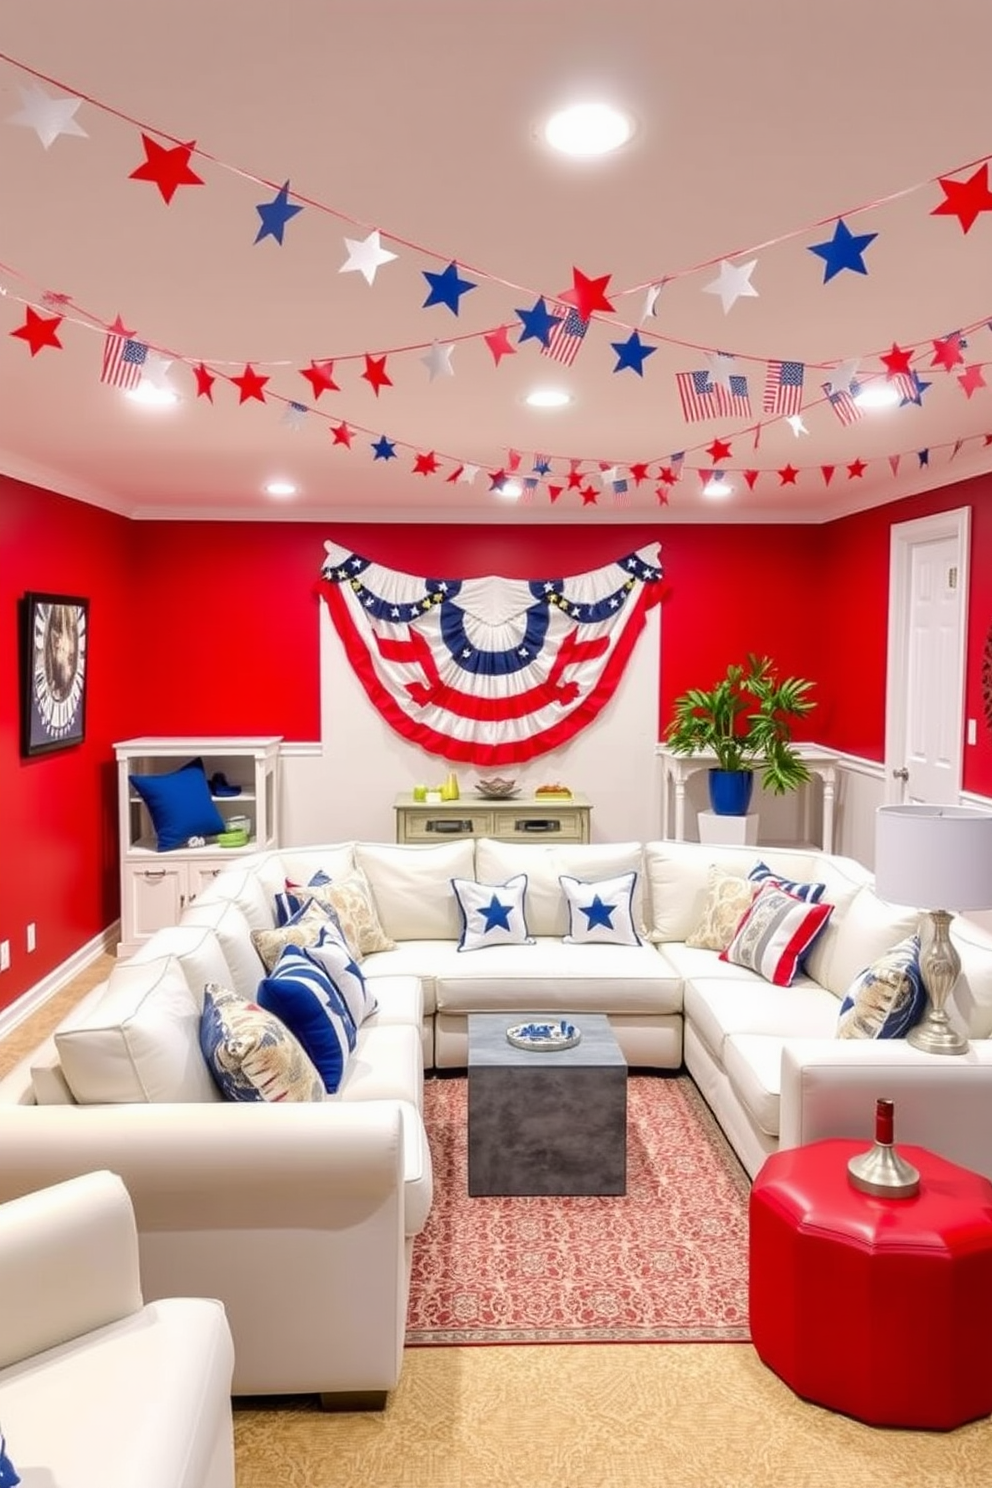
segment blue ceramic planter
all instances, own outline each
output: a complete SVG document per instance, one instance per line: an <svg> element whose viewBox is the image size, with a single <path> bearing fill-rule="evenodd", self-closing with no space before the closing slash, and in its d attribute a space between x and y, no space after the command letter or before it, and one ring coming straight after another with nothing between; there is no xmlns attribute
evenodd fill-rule
<svg viewBox="0 0 992 1488"><path fill-rule="evenodd" d="M710 804L713 812L719 815L746 815L750 804L754 781L753 772L749 770L731 771L712 768L708 771Z"/></svg>

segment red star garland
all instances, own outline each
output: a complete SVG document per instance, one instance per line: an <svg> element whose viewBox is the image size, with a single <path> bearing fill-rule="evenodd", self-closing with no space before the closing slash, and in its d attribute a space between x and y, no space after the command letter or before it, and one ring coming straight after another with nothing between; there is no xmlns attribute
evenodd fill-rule
<svg viewBox="0 0 992 1488"><path fill-rule="evenodd" d="M821 465L821 474L823 478L825 486L829 486L835 472L835 465Z"/></svg>
<svg viewBox="0 0 992 1488"><path fill-rule="evenodd" d="M64 349L57 335L57 330L64 317L60 315L49 317L42 316L27 305L25 323L8 334L23 339L29 344L32 358L44 347L50 346L56 349Z"/></svg>
<svg viewBox="0 0 992 1488"><path fill-rule="evenodd" d="M959 331L942 338L933 339L934 354L930 364L933 367L940 366L949 372L957 365L962 365L964 361L963 353L961 349L961 337Z"/></svg>
<svg viewBox="0 0 992 1488"><path fill-rule="evenodd" d="M649 463L634 463L629 466L629 472L638 487L648 477Z"/></svg>
<svg viewBox="0 0 992 1488"><path fill-rule="evenodd" d="M581 489L582 502L583 506L598 504L598 495L595 489L589 483Z"/></svg>
<svg viewBox="0 0 992 1488"><path fill-rule="evenodd" d="M777 471L782 486L787 485L795 485L799 471L794 467L790 463Z"/></svg>
<svg viewBox="0 0 992 1488"><path fill-rule="evenodd" d="M573 467L567 478L567 489L570 491L574 489L582 490L584 476Z"/></svg>
<svg viewBox="0 0 992 1488"><path fill-rule="evenodd" d="M659 504L665 506L669 504L669 489L667 485L663 484L659 484L656 488L655 494Z"/></svg>
<svg viewBox="0 0 992 1488"><path fill-rule="evenodd" d="M213 386L216 378L202 362L193 369L197 387L197 397L204 396L212 403L213 399Z"/></svg>
<svg viewBox="0 0 992 1488"><path fill-rule="evenodd" d="M343 422L330 430L334 445L340 444L350 449L354 431L348 426L346 422Z"/></svg>
<svg viewBox="0 0 992 1488"><path fill-rule="evenodd" d="M311 360L310 369L300 369L300 375L310 383L313 393L315 403L324 391L340 391L340 386L333 380L333 361L327 360L319 361Z"/></svg>
<svg viewBox="0 0 992 1488"><path fill-rule="evenodd" d="M493 356L496 367L504 355L516 354L518 348L509 341L509 327L503 325L493 332L487 333L484 337L485 342Z"/></svg>
<svg viewBox="0 0 992 1488"><path fill-rule="evenodd" d="M265 384L270 380L268 376L256 373L250 364L246 364L244 372L239 376L232 376L230 380L240 389L239 406L252 399L262 402L266 401L263 390Z"/></svg>
<svg viewBox="0 0 992 1488"><path fill-rule="evenodd" d="M580 270L573 266L573 288L559 294L558 299L575 307L582 320L588 321L595 310L602 310L608 312L614 311L614 305L606 296L605 291L612 274L607 274L595 279L588 277Z"/></svg>
<svg viewBox="0 0 992 1488"><path fill-rule="evenodd" d="M203 185L203 180L193 172L189 165L189 159L195 147L195 141L165 149L143 132L141 136L146 155L145 162L129 174L131 179L153 182L158 188L165 203L169 205L178 187L184 185Z"/></svg>
<svg viewBox="0 0 992 1488"><path fill-rule="evenodd" d="M965 368L964 372L958 375L957 381L969 399L976 390L987 387L983 373L983 368L981 364L974 364Z"/></svg>
<svg viewBox="0 0 992 1488"><path fill-rule="evenodd" d="M941 177L937 180L945 195L945 200L931 211L931 215L952 215L958 218L964 233L968 232L980 213L992 210L992 193L989 189L988 174L988 162L979 166L971 177L963 182Z"/></svg>
<svg viewBox="0 0 992 1488"><path fill-rule="evenodd" d="M731 454L731 443L718 438L715 438L707 448L706 452L714 463L730 458Z"/></svg>
<svg viewBox="0 0 992 1488"><path fill-rule="evenodd" d="M743 472L745 480L748 486L749 490L753 490L756 481L760 471L753 469L748 469Z"/></svg>
<svg viewBox="0 0 992 1488"><path fill-rule="evenodd" d="M858 478L862 477L867 464L859 458L847 465L848 479Z"/></svg>
<svg viewBox="0 0 992 1488"><path fill-rule="evenodd" d="M416 454L412 472L426 476L433 473L439 468L437 459L433 451L425 454L421 453Z"/></svg>
<svg viewBox="0 0 992 1488"><path fill-rule="evenodd" d="M133 329L125 326L119 313L112 324L107 327L107 333L128 339L133 337L134 333Z"/></svg>
<svg viewBox="0 0 992 1488"><path fill-rule="evenodd" d="M912 369L910 363L912 352L901 348L894 342L891 351L887 354L882 355L880 359L887 369L886 376L887 381L893 380L901 374L912 375Z"/></svg>
<svg viewBox="0 0 992 1488"><path fill-rule="evenodd" d="M669 487L677 483L678 477L677 473L669 466L662 466L659 471L658 478L665 485Z"/></svg>
<svg viewBox="0 0 992 1488"><path fill-rule="evenodd" d="M391 380L386 371L387 354L377 358L365 354L365 369L361 375L364 380L367 380L378 398L381 387L393 385Z"/></svg>

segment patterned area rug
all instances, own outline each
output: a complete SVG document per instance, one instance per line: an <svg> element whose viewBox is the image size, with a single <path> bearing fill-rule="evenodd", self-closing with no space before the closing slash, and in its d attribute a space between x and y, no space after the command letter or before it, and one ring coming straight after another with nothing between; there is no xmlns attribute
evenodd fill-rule
<svg viewBox="0 0 992 1488"><path fill-rule="evenodd" d="M628 1082L627 1194L622 1197L467 1197L467 1079L460 1076L429 1079L425 1089L425 1115L435 1172L435 1201L427 1224L415 1243L407 1336L408 1346L480 1343L531 1343L747 1340L747 1177L691 1081L687 1076L633 1075Z"/></svg>

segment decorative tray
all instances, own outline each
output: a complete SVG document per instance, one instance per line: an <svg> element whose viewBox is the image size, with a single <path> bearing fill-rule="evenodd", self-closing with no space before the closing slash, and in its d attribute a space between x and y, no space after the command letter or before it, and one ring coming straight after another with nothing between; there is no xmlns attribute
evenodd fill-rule
<svg viewBox="0 0 992 1488"><path fill-rule="evenodd" d="M476 787L479 794L486 799L508 799L518 794L519 788L514 780L497 777L477 780Z"/></svg>
<svg viewBox="0 0 992 1488"><path fill-rule="evenodd" d="M506 1036L509 1042L516 1047L527 1050L563 1050L571 1048L578 1044L581 1038L581 1032L576 1025L562 1019L555 1022L532 1022L510 1026L506 1031Z"/></svg>

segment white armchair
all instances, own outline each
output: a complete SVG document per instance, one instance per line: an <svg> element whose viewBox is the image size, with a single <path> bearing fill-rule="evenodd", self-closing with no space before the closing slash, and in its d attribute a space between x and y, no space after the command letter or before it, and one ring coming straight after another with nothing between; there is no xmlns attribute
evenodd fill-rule
<svg viewBox="0 0 992 1488"><path fill-rule="evenodd" d="M0 1203L0 1425L9 1459L26 1488L234 1488L232 1403L233 1343L222 1304L205 1298L175 1298L143 1304L137 1236L130 1196L118 1175L100 1170Z"/></svg>

